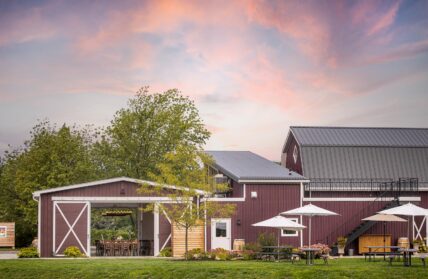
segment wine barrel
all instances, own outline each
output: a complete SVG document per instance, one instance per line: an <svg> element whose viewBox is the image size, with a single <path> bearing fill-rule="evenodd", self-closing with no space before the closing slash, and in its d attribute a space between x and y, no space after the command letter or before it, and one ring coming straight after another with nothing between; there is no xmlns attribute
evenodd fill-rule
<svg viewBox="0 0 428 279"><path fill-rule="evenodd" d="M410 240L406 237L401 237L398 240L398 244L396 245L402 248L410 248L409 241Z"/></svg>
<svg viewBox="0 0 428 279"><path fill-rule="evenodd" d="M244 239L234 239L233 246L233 250L238 251L242 251L244 249L245 241Z"/></svg>

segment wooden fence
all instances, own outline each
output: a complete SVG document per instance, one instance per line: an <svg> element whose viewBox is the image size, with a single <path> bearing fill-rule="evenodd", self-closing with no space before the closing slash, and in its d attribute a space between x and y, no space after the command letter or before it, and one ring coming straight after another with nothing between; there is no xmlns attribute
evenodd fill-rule
<svg viewBox="0 0 428 279"><path fill-rule="evenodd" d="M15 223L9 222L0 222L0 247L10 247L15 248Z"/></svg>

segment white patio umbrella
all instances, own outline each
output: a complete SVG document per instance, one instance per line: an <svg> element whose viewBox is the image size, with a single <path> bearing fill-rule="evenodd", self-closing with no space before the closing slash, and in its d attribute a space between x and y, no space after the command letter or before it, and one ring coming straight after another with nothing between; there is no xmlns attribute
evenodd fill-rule
<svg viewBox="0 0 428 279"><path fill-rule="evenodd" d="M428 216L428 210L421 207L415 205L409 202L409 203L399 206L388 209L379 212L377 212L381 214L396 215L402 215L412 217L412 226L414 226L414 217L417 216ZM409 227L410 223L409 221L408 230L408 237L410 240L410 229ZM428 246L428 236L427 239L427 243L426 243ZM428 230L426 231L427 235L428 235ZM427 225L427 230L428 228L428 223Z"/></svg>
<svg viewBox="0 0 428 279"><path fill-rule="evenodd" d="M278 230L278 234L277 243L279 248L280 242L280 234L281 230L285 229L286 230L299 231L307 227L305 226L304 226L289 219L285 217L281 216L278 215L269 219L253 224L251 226L262 227L277 228ZM278 261L279 259L279 249L278 251Z"/></svg>
<svg viewBox="0 0 428 279"><path fill-rule="evenodd" d="M327 216L338 215L337 213L321 208L312 204L310 204L294 209L280 213L280 215L297 215L308 216L309 218L309 247L311 244L311 220L313 216Z"/></svg>
<svg viewBox="0 0 428 279"><path fill-rule="evenodd" d="M386 242L386 222L406 222L408 221L404 219L394 215L382 214L376 214L363 219L361 220L366 221L370 221L383 222L383 233L384 253L384 259L385 261Z"/></svg>

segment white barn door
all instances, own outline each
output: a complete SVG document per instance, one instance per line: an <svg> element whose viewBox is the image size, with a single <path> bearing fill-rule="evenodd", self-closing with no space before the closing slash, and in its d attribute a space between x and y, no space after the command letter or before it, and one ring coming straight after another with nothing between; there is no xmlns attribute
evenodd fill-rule
<svg viewBox="0 0 428 279"><path fill-rule="evenodd" d="M70 246L75 246L79 248L81 252L90 257L90 202L54 202L53 209L53 255L63 255L66 248Z"/></svg>

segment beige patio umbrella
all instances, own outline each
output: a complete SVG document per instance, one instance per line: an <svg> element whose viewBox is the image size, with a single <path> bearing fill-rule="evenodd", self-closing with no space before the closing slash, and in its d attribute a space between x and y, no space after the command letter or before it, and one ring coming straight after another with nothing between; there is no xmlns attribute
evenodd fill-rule
<svg viewBox="0 0 428 279"><path fill-rule="evenodd" d="M295 215L308 216L309 218L309 239L308 237L309 243L309 248L311 245L311 220L313 216L328 216L339 215L336 213L328 210L314 205L312 204L307 204L307 205L297 208L280 213L280 215Z"/></svg>
<svg viewBox="0 0 428 279"><path fill-rule="evenodd" d="M382 214L397 215L401 215L408 216L408 218L412 217L412 229L414 229L415 224L414 217L417 216L424 216L426 219L428 216L428 210L424 208L420 207L409 202L409 203L399 206L388 209L379 212L377 212ZM427 237L426 242L428 246L428 222L426 222L426 228L427 226L426 235ZM410 221L409 219L408 228L408 237L410 241Z"/></svg>
<svg viewBox="0 0 428 279"><path fill-rule="evenodd" d="M382 214L376 214L369 217L362 219L364 221L368 221L383 222L383 233L384 253L384 259L385 261L386 243L386 222L406 222L408 221L404 219L394 215Z"/></svg>
<svg viewBox="0 0 428 279"><path fill-rule="evenodd" d="M299 231L307 227L285 217L281 216L277 216L273 217L263 221L262 221L251 225L253 226L262 227L277 228L278 230L278 235L277 242L279 248L281 234L280 235L281 230L286 230ZM278 261L279 259L279 249L278 250Z"/></svg>

